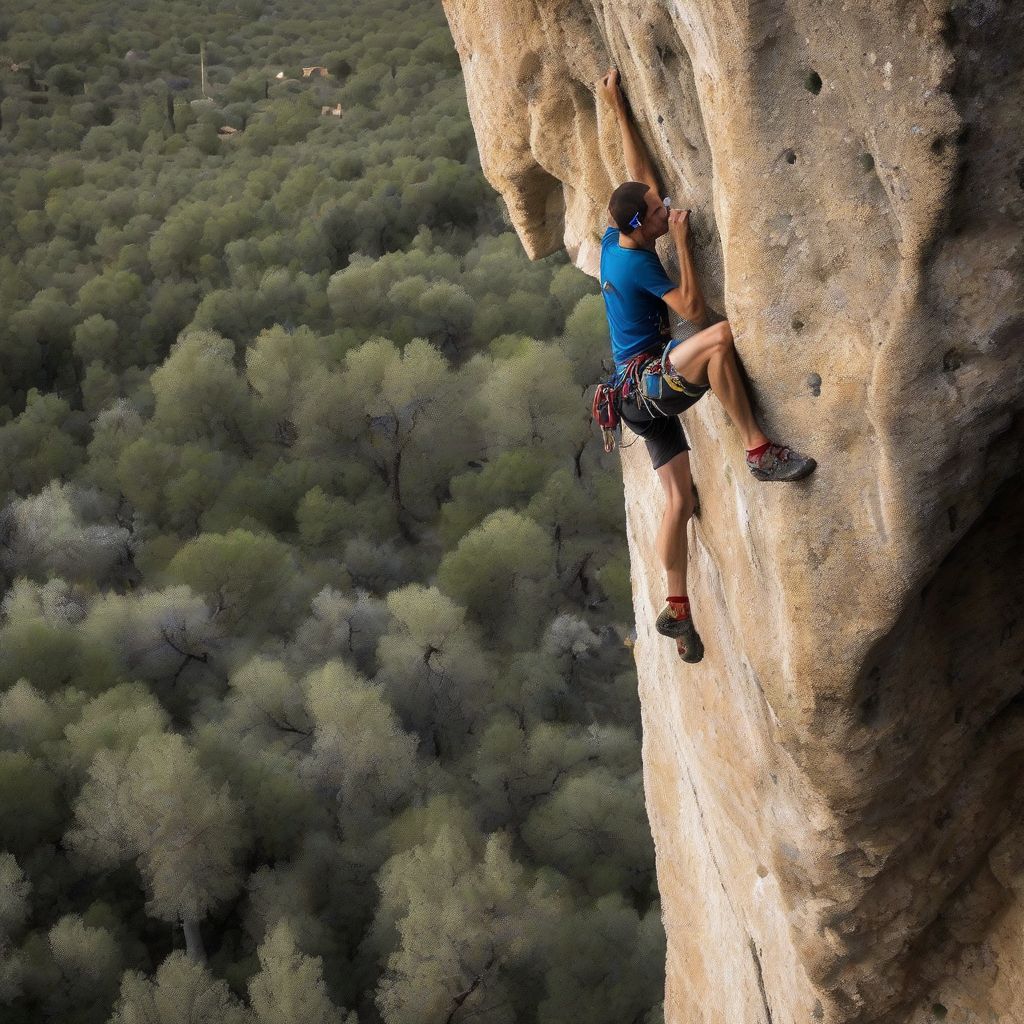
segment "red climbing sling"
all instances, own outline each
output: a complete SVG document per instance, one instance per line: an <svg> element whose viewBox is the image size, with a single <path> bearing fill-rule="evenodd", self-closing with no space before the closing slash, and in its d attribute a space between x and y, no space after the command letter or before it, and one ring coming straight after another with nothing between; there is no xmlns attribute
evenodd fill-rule
<svg viewBox="0 0 1024 1024"><path fill-rule="evenodd" d="M601 430L604 451L609 454L614 448L614 430L619 426L620 420L618 408L618 390L611 380L598 384L592 403L592 415Z"/></svg>
<svg viewBox="0 0 1024 1024"><path fill-rule="evenodd" d="M650 353L642 352L632 357L621 374L617 374L608 380L598 384L592 403L592 415L602 432L603 446L605 452L610 453L615 447L614 431L620 426L620 401L640 388L640 380L644 363L652 358Z"/></svg>

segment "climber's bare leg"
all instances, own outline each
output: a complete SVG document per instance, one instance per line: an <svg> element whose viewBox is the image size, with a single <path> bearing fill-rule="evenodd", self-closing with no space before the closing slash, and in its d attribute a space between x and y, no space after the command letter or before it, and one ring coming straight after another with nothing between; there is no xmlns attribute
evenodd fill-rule
<svg viewBox="0 0 1024 1024"><path fill-rule="evenodd" d="M676 371L687 381L696 385L709 384L741 435L745 449L749 450L764 444L769 440L757 423L752 411L746 389L739 370L731 329L727 321L722 321L703 330L670 350L669 359Z"/></svg>
<svg viewBox="0 0 1024 1024"><path fill-rule="evenodd" d="M687 553L686 525L694 511L694 495L688 451L683 451L656 470L665 494L666 501L656 541L657 552L666 572L668 595L686 595Z"/></svg>

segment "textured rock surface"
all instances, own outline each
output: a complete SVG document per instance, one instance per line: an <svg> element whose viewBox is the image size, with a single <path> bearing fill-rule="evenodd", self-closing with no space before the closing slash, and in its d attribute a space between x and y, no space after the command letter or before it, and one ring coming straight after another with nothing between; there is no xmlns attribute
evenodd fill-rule
<svg viewBox="0 0 1024 1024"><path fill-rule="evenodd" d="M650 0L444 0L463 68L485 172L502 193L527 252L536 257L563 245L592 273L609 190L625 177L613 117L595 106L592 83L613 63L674 203L694 208L694 250L710 301L730 318L766 427L820 459L816 476L797 486L756 484L746 473L737 436L712 397L684 416L703 510L693 528L690 592L709 655L699 667L682 666L652 625L664 589L652 542L662 499L641 445L624 454L637 623L646 784L668 938L666 1018L670 1023L1024 1022L1024 787L1024 414L1024 7L1002 0L823 3L819 0Z"/></svg>

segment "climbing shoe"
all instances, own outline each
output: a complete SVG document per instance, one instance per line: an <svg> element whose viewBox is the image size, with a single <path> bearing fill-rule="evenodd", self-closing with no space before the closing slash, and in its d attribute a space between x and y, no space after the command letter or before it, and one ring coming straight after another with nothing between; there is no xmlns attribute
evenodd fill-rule
<svg viewBox="0 0 1024 1024"><path fill-rule="evenodd" d="M691 664L699 663L704 657L704 647L700 637L692 623L689 619L690 623L689 635L676 638L677 652L682 661Z"/></svg>
<svg viewBox="0 0 1024 1024"><path fill-rule="evenodd" d="M682 660L688 663L696 663L702 660L704 653L703 644L693 622L692 617L688 615L682 618L676 618L670 607L666 606L657 618L655 625L656 630L663 635L673 638L677 641L677 650Z"/></svg>
<svg viewBox="0 0 1024 1024"><path fill-rule="evenodd" d="M754 477L762 481L795 481L805 478L816 469L816 461L812 458L800 454L782 445L771 443L763 453L756 457L747 456L747 465Z"/></svg>

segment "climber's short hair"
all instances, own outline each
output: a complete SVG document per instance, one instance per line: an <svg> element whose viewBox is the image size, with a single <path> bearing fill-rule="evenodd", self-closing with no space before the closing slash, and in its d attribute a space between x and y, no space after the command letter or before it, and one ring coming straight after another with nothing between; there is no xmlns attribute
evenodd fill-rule
<svg viewBox="0 0 1024 1024"><path fill-rule="evenodd" d="M629 181L617 187L612 194L609 204L609 213L621 232L628 235L637 229L642 223L647 210L646 194L651 186L643 182Z"/></svg>

